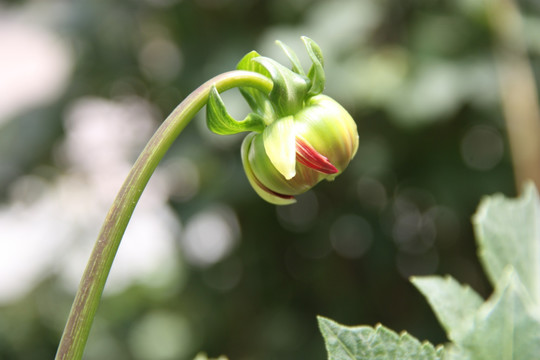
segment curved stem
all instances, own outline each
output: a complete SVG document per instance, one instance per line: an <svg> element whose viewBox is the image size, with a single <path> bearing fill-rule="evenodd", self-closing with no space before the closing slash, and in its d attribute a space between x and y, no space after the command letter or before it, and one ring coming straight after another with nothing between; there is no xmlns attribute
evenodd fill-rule
<svg viewBox="0 0 540 360"><path fill-rule="evenodd" d="M157 130L142 152L129 173L106 217L82 278L69 315L56 355L57 360L70 360L81 359L95 314L111 267L122 237L137 203L153 172L173 142L198 111L206 104L210 90L213 84L220 92L236 87L252 87L267 93L271 91L273 85L271 80L260 74L253 72L237 70L221 74L203 84L178 105Z"/></svg>

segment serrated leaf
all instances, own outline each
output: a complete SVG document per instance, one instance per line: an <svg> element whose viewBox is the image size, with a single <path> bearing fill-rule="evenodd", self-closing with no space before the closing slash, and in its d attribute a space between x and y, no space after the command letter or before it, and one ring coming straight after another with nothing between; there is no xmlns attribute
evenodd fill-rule
<svg viewBox="0 0 540 360"><path fill-rule="evenodd" d="M540 305L540 202L536 188L533 183L528 183L525 188L522 196L517 199L508 199L500 194L488 197L482 201L473 219L479 250L479 257L491 282L495 286L503 271L507 265L512 265L520 279L529 291L536 303Z"/></svg>
<svg viewBox="0 0 540 360"><path fill-rule="evenodd" d="M421 343L412 336L406 333L398 334L388 329L381 325L377 325L375 328L367 326L348 327L339 324L329 319L322 317L318 317L319 328L324 338L329 360L438 360L442 359L443 353L443 347L436 348L428 342Z"/></svg>
<svg viewBox="0 0 540 360"><path fill-rule="evenodd" d="M228 135L248 131L262 132L265 126L263 118L259 115L251 112L244 120L238 121L229 115L223 102L216 88L213 86L210 92L206 107L206 115L207 127L213 132L220 135Z"/></svg>
<svg viewBox="0 0 540 360"><path fill-rule="evenodd" d="M446 344L444 348L444 353L443 360L473 360L471 353L466 350L454 344Z"/></svg>
<svg viewBox="0 0 540 360"><path fill-rule="evenodd" d="M319 94L324 90L325 84L324 60L323 56L322 51L316 42L311 39L307 37L303 36L302 39L306 47L309 56L312 62L312 65L308 73L308 77L311 81L311 85L307 95L311 96Z"/></svg>
<svg viewBox="0 0 540 360"><path fill-rule="evenodd" d="M458 342L468 335L470 328L472 327L475 315L478 309L483 303L483 299L470 287L461 285L451 277L427 276L425 277L415 277L410 280L415 286L425 297L433 310L441 325L446 331L449 338L454 341Z"/></svg>
<svg viewBox="0 0 540 360"><path fill-rule="evenodd" d="M533 306L532 300L514 270L510 266L505 271L491 298L481 306L476 317L475 325L470 334L460 345L471 354L471 358L477 360L525 360L538 359L540 355L540 322Z"/></svg>

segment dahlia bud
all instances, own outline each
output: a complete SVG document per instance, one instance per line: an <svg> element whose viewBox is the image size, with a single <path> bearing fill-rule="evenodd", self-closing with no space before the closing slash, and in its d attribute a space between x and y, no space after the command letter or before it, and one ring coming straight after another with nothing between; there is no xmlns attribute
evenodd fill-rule
<svg viewBox="0 0 540 360"><path fill-rule="evenodd" d="M325 79L322 54L318 45L309 38L302 37L313 64L307 74L303 70L294 52L284 44L278 43L292 62L292 71L271 59L259 56L256 52L249 53L240 62L237 68L241 70L255 71L268 77L273 81L272 91L268 94L249 88L239 88L253 111L242 121L235 120L228 114L216 88L212 89L207 106L207 124L210 129L219 134L232 134L244 131L252 131L244 140L242 146L242 159L244 168L249 181L257 193L268 202L279 205L295 203L294 196L305 192L322 180L332 180L344 170L356 153L358 146L358 134L355 122L345 109L330 97L321 94Z"/></svg>

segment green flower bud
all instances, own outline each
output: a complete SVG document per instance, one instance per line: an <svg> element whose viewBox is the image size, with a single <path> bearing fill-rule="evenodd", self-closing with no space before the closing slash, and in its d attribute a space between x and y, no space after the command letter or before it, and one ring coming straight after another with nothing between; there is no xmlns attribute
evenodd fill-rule
<svg viewBox="0 0 540 360"><path fill-rule="evenodd" d="M310 39L304 37L303 39L313 64L306 75L293 51L282 43L278 43L292 62L292 71L286 68L271 59L259 56L255 51L245 56L239 64L238 69L258 72L270 78L274 83L272 91L268 94L264 94L257 90L248 88L240 89L253 111L242 121L237 121L228 114L222 101L215 89L211 92L207 107L207 124L210 129L219 134L230 134L242 131L252 131L244 140L242 147L242 161L249 181L257 193L268 202L280 205L295 203L294 196L305 192L322 180L332 180L344 170L356 153L358 146L358 134L355 122L345 109L330 97L321 94L325 80L322 54L319 47Z"/></svg>

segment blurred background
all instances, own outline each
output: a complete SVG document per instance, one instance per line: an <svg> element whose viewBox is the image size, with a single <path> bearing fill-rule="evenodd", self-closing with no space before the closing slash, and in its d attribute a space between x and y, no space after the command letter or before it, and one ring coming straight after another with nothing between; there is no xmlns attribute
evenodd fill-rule
<svg viewBox="0 0 540 360"><path fill-rule="evenodd" d="M530 85L540 70L540 2L524 0L518 4L522 16L502 10L508 0L274 0L129 0L117 2L56 0L0 2L0 359L53 359L84 266L106 213L135 158L158 125L184 97L210 77L234 68L243 55L254 49L287 65L286 57L273 42L278 38L295 49L307 68L309 62L299 36L306 35L318 42L325 55L328 94L344 105L357 121L361 146L349 169L333 183L322 183L287 207L273 207L256 196L243 173L240 157L241 136L219 137L207 131L201 114L182 133L151 180L132 219L116 259L86 348L85 359L193 359L200 350L214 357L224 354L235 360L296 359L326 359L326 355L315 317L320 314L347 325L380 323L439 345L447 340L423 298L408 282L410 275L449 274L488 297L491 290L476 258L471 218L482 196L498 192L515 197L517 188L505 119L513 113L505 89L535 109L535 86L506 87L503 82L521 69L521 82ZM248 109L238 92L232 91L223 95L231 114L241 119ZM503 13L520 26L508 30Z"/></svg>

